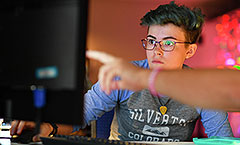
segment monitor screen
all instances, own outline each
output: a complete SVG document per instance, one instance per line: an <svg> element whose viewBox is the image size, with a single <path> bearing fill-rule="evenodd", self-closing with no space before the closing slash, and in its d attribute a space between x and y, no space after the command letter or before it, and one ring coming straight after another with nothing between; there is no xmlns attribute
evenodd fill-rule
<svg viewBox="0 0 240 145"><path fill-rule="evenodd" d="M46 102L43 108L42 121L50 121L58 123L75 124L80 124L82 120L84 82L85 72L85 52L86 42L87 24L88 0L6 0L0 2L0 46L1 50L0 57L0 99L1 101L0 116L14 119L31 120L35 120L35 107L33 97L33 90L37 88L44 89L46 93Z"/></svg>

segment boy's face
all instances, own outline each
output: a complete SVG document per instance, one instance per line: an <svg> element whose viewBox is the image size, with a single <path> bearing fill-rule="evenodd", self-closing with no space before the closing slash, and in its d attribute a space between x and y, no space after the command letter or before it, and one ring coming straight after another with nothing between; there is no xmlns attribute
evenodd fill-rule
<svg viewBox="0 0 240 145"><path fill-rule="evenodd" d="M164 52L159 46L159 44L152 50L146 50L147 60L148 58L149 67L152 69L159 67L163 69L181 69L185 59L190 57L195 53L196 49L196 43L194 46L188 45L184 43L176 43L174 48L173 51L168 52ZM183 29L170 23L162 26L160 25L151 25L149 28L148 32L147 39L151 39L157 41L167 40L171 40L177 42L186 42L185 37L185 33Z"/></svg>

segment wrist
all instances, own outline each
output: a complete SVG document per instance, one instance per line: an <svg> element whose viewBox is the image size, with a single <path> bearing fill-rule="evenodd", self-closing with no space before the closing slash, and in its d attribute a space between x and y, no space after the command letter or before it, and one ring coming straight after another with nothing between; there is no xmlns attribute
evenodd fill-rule
<svg viewBox="0 0 240 145"><path fill-rule="evenodd" d="M149 80L147 79L139 79L139 84L141 89L144 89L149 88ZM151 71L146 69L143 70L138 73L139 75L138 79L139 78L149 78L150 74L151 76Z"/></svg>
<svg viewBox="0 0 240 145"><path fill-rule="evenodd" d="M52 137L57 134L58 130L58 126L54 123L49 123L50 127L51 125L52 130L49 134L49 135L47 136Z"/></svg>
<svg viewBox="0 0 240 145"><path fill-rule="evenodd" d="M156 80L157 76L161 70L160 68L155 68L157 69L153 69L148 78L149 78L148 81L148 87L151 94L155 96L160 96L160 94L158 93L156 88L155 85Z"/></svg>

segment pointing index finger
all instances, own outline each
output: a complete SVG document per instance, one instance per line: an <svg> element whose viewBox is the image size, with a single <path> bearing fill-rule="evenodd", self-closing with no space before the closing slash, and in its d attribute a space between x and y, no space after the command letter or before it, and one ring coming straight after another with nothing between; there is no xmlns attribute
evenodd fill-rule
<svg viewBox="0 0 240 145"><path fill-rule="evenodd" d="M98 51L90 50L89 49L86 53L86 56L91 59L94 59L100 62L105 64L113 62L115 59L115 57L106 53Z"/></svg>

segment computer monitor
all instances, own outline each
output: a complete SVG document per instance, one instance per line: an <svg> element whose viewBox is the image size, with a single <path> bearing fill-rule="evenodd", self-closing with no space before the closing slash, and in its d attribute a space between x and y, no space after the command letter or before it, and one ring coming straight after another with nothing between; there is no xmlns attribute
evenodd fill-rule
<svg viewBox="0 0 240 145"><path fill-rule="evenodd" d="M87 24L88 0L5 0L0 2L0 91L0 118L8 118L22 120L35 120L36 114L36 108L34 104L33 91L35 88L40 89L44 88L46 95L45 104L42 110L41 121L69 124L80 124L83 119L83 96L85 72L85 55Z"/></svg>

